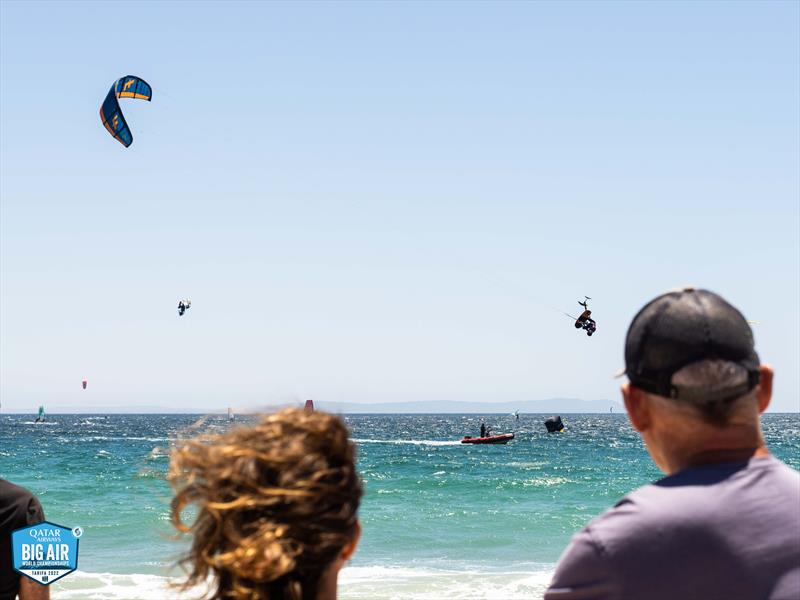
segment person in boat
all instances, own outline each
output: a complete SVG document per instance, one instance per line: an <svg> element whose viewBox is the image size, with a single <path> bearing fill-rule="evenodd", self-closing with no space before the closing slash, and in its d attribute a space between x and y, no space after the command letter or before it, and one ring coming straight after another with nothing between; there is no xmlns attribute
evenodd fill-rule
<svg viewBox="0 0 800 600"><path fill-rule="evenodd" d="M336 600L338 573L355 551L361 530L357 514L363 488L355 466L355 449L343 420L323 412L291 408L266 416L254 425L235 427L224 433L210 433L178 442L172 454L168 479L175 490L171 505L171 522L181 532L193 535L192 545L181 561L188 575L181 585L185 591L199 584L208 585L214 600Z"/></svg>
<svg viewBox="0 0 800 600"><path fill-rule="evenodd" d="M484 422L481 423L480 432L480 436L481 438L486 437L487 428Z"/></svg>
<svg viewBox="0 0 800 600"><path fill-rule="evenodd" d="M654 463L667 477L635 490L575 535L560 560L544 600L625 598L665 600L684 598L755 600L800 599L800 474L768 453L759 417L767 408L772 396L773 369L759 361L750 327L741 313L724 299L712 292L690 288L661 295L639 311L628 329L625 345L626 383L621 390L631 425L639 433Z"/></svg>

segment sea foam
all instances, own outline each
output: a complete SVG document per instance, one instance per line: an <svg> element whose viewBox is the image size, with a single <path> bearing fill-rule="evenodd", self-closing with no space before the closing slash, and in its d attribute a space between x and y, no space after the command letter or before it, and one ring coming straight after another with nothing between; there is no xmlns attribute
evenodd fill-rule
<svg viewBox="0 0 800 600"><path fill-rule="evenodd" d="M344 600L442 600L449 599L480 600L507 600L541 598L552 574L551 570L526 570L517 568L511 571L463 570L435 569L420 567L356 566L344 568L339 577L339 599ZM208 588L200 587L184 592L169 585L179 580L163 576L147 574L120 574L77 571L53 584L53 597L62 600L151 600L155 598L166 600L200 600Z"/></svg>

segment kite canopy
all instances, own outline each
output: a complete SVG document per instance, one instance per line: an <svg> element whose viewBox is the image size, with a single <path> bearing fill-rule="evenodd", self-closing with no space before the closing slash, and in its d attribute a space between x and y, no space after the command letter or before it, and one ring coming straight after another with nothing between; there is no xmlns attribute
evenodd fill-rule
<svg viewBox="0 0 800 600"><path fill-rule="evenodd" d="M545 420L544 423L547 429L548 433L560 432L564 430L564 425L562 420L560 416L552 416Z"/></svg>
<svg viewBox="0 0 800 600"><path fill-rule="evenodd" d="M152 96L152 87L139 77L130 75L118 79L111 87L100 109L102 123L111 135L126 147L130 146L132 142L132 135L120 108L118 98L132 98L150 101Z"/></svg>

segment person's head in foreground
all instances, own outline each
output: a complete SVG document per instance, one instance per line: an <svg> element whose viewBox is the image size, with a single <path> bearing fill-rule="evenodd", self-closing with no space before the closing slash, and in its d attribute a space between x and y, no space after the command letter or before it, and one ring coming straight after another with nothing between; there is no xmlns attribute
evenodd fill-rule
<svg viewBox="0 0 800 600"><path fill-rule="evenodd" d="M634 318L628 330L625 347L626 375L630 381L621 388L631 424L641 435L656 465L668 475L693 464L768 454L761 431L759 417L771 400L773 372L769 366L760 364L749 324L738 310L714 293L690 288L665 294L648 303Z"/></svg>
<svg viewBox="0 0 800 600"><path fill-rule="evenodd" d="M311 413L298 409L286 409L264 417L256 425L236 427L223 434L206 434L181 443L172 454L169 478L176 492L172 502L172 519L175 527L193 536L191 548L181 561L188 571L187 588L211 579L213 599L290 600L331 600L335 598L338 572L354 552L360 535L357 513L362 491L355 465L355 450L342 419L320 412ZM193 504L197 515L189 525L183 522L182 511Z"/></svg>
<svg viewBox="0 0 800 600"><path fill-rule="evenodd" d="M759 361L750 327L740 312L716 293L688 288L659 296L639 310L628 330L625 346L627 384L621 390L632 426L639 432L654 462L669 477L635 490L573 537L557 568L545 597L549 600L574 598L721 599L800 599L800 474L769 455L759 421L771 398L773 370Z"/></svg>

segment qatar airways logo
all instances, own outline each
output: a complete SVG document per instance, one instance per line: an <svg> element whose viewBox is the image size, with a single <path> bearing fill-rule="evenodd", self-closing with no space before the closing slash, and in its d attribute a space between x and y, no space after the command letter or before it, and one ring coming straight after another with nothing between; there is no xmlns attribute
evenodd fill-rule
<svg viewBox="0 0 800 600"><path fill-rule="evenodd" d="M69 528L50 522L44 522L34 526L30 526L16 530L12 534L13 566L16 571L44 585L48 585L77 569L79 539L83 533L81 527Z"/></svg>
<svg viewBox="0 0 800 600"><path fill-rule="evenodd" d="M58 528L40 528L42 529L31 528L28 533L31 537L39 542L56 542L61 540L61 535L62 529Z"/></svg>

